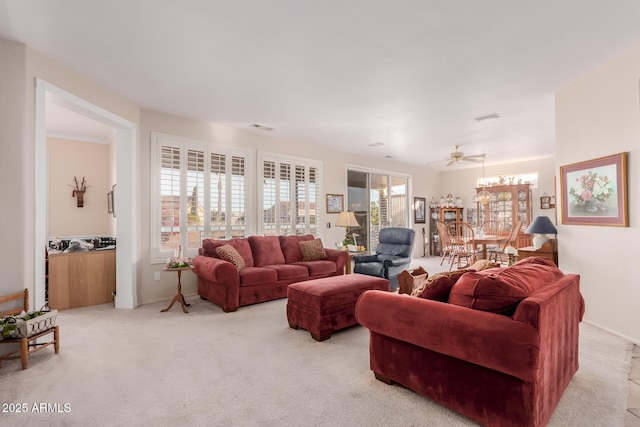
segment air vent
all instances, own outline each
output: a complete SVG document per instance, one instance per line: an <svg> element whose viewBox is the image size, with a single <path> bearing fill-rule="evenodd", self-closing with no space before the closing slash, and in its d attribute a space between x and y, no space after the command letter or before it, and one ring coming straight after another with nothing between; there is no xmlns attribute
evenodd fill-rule
<svg viewBox="0 0 640 427"><path fill-rule="evenodd" d="M256 123L254 123L250 125L251 127L265 131L271 131L275 129L272 127Z"/></svg>

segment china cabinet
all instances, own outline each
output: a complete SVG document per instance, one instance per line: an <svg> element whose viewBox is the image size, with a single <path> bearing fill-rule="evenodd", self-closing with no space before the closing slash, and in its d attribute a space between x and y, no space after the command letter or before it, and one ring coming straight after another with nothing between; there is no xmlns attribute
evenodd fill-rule
<svg viewBox="0 0 640 427"><path fill-rule="evenodd" d="M430 232L431 236L430 241L430 254L433 256L440 256L440 245L437 227L438 220L447 223L453 221L463 221L463 207L437 207L435 208L430 208Z"/></svg>
<svg viewBox="0 0 640 427"><path fill-rule="evenodd" d="M505 231L511 231L517 222L521 221L522 223L517 242L519 247L530 245L530 236L524 233L531 221L531 195L530 184L515 184L513 185L502 185L488 186L483 188L491 194L490 201L484 205L478 202L478 216L477 220L479 225L486 221L490 220L497 221L502 224ZM480 187L476 189L478 193L484 189Z"/></svg>

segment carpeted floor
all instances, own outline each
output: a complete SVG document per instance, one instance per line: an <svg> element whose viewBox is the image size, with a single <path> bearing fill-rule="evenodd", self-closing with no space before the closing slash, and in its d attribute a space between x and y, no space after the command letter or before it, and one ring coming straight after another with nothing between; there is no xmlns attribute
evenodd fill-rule
<svg viewBox="0 0 640 427"><path fill-rule="evenodd" d="M0 374L0 425L157 426L193 425L292 426L468 426L476 424L400 386L388 386L375 379L368 366L368 330L358 326L336 333L328 340L318 344L306 331L289 329L286 318L286 299L241 308L236 313L223 313L218 307L195 296L187 298L192 305L187 315L175 306L170 312L160 313L167 303L145 305L135 310L115 310L109 304L59 312L58 322L61 326L61 352L55 356L50 348L34 354L26 371L21 371L19 361L4 362ZM550 426L623 426L626 409L628 377L632 344L585 323L581 325L580 368L552 417ZM8 404L26 404L27 413L10 413Z"/></svg>

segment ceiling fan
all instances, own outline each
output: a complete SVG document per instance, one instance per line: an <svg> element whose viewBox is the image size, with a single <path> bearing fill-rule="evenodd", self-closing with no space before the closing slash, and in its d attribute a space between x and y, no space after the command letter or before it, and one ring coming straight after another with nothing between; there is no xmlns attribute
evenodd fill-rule
<svg viewBox="0 0 640 427"><path fill-rule="evenodd" d="M465 156L464 153L458 150L461 145L454 145L454 152L450 153L448 157L449 161L445 166L449 166L461 160L474 162L481 163L486 155L484 154Z"/></svg>

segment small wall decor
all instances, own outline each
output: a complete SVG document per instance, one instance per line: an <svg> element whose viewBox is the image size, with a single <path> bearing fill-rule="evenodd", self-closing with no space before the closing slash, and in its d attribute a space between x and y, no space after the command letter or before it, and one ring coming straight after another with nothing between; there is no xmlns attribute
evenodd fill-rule
<svg viewBox="0 0 640 427"><path fill-rule="evenodd" d="M326 194L326 213L341 213L344 209L344 196L335 194Z"/></svg>
<svg viewBox="0 0 640 427"><path fill-rule="evenodd" d="M422 197L414 197L414 223L426 223L426 198Z"/></svg>
<svg viewBox="0 0 640 427"><path fill-rule="evenodd" d="M74 188L71 196L77 198L77 207L84 207L84 194L87 188L86 180L84 176L80 184L74 175L74 185L69 185Z"/></svg>
<svg viewBox="0 0 640 427"><path fill-rule="evenodd" d="M550 196L541 196L540 199L540 208L543 209L550 209L551 207L550 198L551 200Z"/></svg>
<svg viewBox="0 0 640 427"><path fill-rule="evenodd" d="M627 175L626 164L627 152L560 167L561 177L562 224L590 225L628 226L627 203Z"/></svg>
<svg viewBox="0 0 640 427"><path fill-rule="evenodd" d="M116 208L115 204L116 198L116 184L113 184L112 186L111 197L111 205L112 209L111 214L112 212L113 217L116 217Z"/></svg>
<svg viewBox="0 0 640 427"><path fill-rule="evenodd" d="M111 191L107 193L108 209L108 213L111 214L113 213L113 191Z"/></svg>

